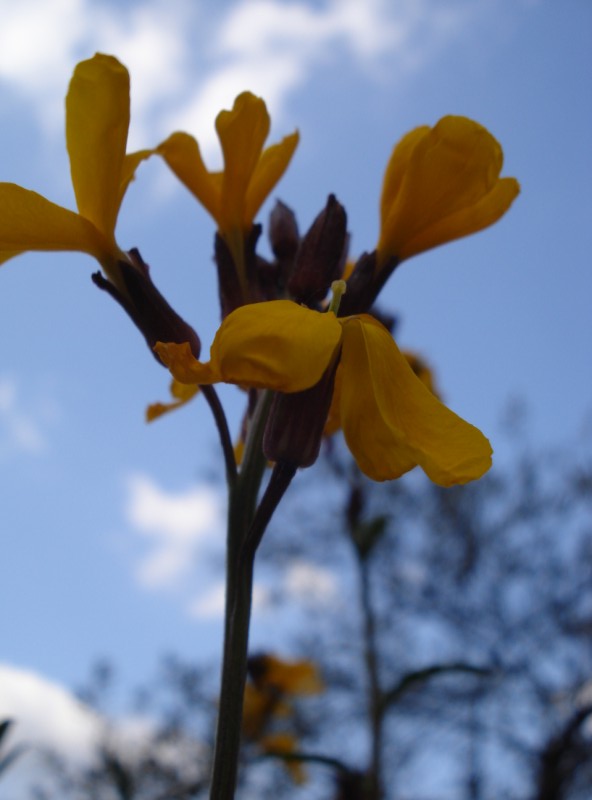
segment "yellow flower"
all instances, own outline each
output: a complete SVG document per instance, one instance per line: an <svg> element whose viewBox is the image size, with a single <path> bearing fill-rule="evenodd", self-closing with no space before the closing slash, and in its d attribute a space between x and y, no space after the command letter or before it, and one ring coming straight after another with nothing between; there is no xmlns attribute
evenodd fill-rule
<svg viewBox="0 0 592 800"><path fill-rule="evenodd" d="M249 658L249 671L256 685L272 688L276 692L284 694L305 695L318 694L324 690L324 685L320 677L316 664L308 660L292 661L286 661L270 654L265 653Z"/></svg>
<svg viewBox="0 0 592 800"><path fill-rule="evenodd" d="M114 234L117 217L123 197L139 163L150 155L148 150L126 155L126 146L129 122L129 76L125 67L112 56L97 54L92 58L79 63L74 71L66 99L66 138L78 214L51 202L38 194L11 183L0 183L0 263L23 252L36 250L53 251L78 251L90 254L97 259L113 283L122 289L117 261L128 259L117 245Z"/></svg>
<svg viewBox="0 0 592 800"><path fill-rule="evenodd" d="M269 734L261 738L259 742L263 752L277 756L290 756L298 752L298 742L295 736L286 732L278 732ZM283 760L285 767L295 784L302 785L307 782L307 773L301 761L295 759L287 758Z"/></svg>
<svg viewBox="0 0 592 800"><path fill-rule="evenodd" d="M215 122L224 160L223 172L211 172L205 167L197 141L190 135L180 132L174 133L157 148L157 152L163 157L171 169L216 221L219 233L226 242L239 269L244 268L243 243L252 226L255 216L263 203L288 166L299 139L297 132L284 138L281 142L264 149L270 126L270 118L263 100L246 91L236 98L233 109L220 112Z"/></svg>
<svg viewBox="0 0 592 800"><path fill-rule="evenodd" d="M289 755L296 752L298 743L296 737L289 731L273 730L278 719L282 720L281 726L289 727L293 710L288 698L300 695L311 695L321 693L325 688L315 664L308 660L286 661L270 654L265 653L249 658L248 665L249 679L245 687L243 707L243 736L255 743L265 752L280 756L284 754ZM300 762L286 759L284 763L296 783L303 783L307 776Z"/></svg>
<svg viewBox="0 0 592 800"><path fill-rule="evenodd" d="M208 362L203 364L194 358L188 345L157 343L156 351L178 381L194 385L224 382L291 393L305 390L316 384L339 353L339 418L347 444L362 471L374 480L394 480L418 464L435 483L445 486L468 482L481 476L491 465L491 447L480 431L457 416L439 401L415 374L385 327L367 314L338 318L332 312L320 313L284 300L242 306L225 318L215 337Z"/></svg>
<svg viewBox="0 0 592 800"><path fill-rule="evenodd" d="M519 185L515 178L499 178L504 158L501 146L485 128L470 119L459 116L445 116L433 128L423 126L411 131L394 148L384 176L380 208L381 229L378 247L378 269L391 258L401 261L423 251L478 231L496 222L508 209L519 192Z"/></svg>

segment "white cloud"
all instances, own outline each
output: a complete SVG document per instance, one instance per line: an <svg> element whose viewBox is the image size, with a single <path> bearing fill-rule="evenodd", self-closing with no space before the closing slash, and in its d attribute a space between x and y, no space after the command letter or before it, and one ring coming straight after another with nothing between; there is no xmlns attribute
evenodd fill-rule
<svg viewBox="0 0 592 800"><path fill-rule="evenodd" d="M279 2L275 0L244 0L233 5L220 24L217 37L210 45L209 74L203 83L198 82L194 91L188 95L186 103L169 117L169 127L189 130L197 135L206 152L215 151L213 120L220 109L230 107L235 96L246 89L264 97L276 120L282 116L287 94L306 81L320 64L333 58L333 54L342 46L358 62L365 64L396 45L401 45L406 22L393 15L391 6L384 0L368 0L363 4L355 0L332 0L321 7L305 2Z"/></svg>
<svg viewBox="0 0 592 800"><path fill-rule="evenodd" d="M2 778L2 797L30 797L31 788L41 777L40 769L42 764L39 754L45 748L49 748L78 763L86 762L90 757L93 747L102 730L102 723L97 714L80 702L64 687L43 677L35 672L0 663L0 720L12 719L14 724L10 731L8 747L24 745L25 749Z"/></svg>
<svg viewBox="0 0 592 800"><path fill-rule="evenodd" d="M191 603L188 610L190 615L196 618L203 619L222 619L224 614L225 596L225 587L224 583L219 583L211 589L196 597ZM259 611L268 607L270 598L270 591L265 587L256 583L253 588L252 607L253 611Z"/></svg>
<svg viewBox="0 0 592 800"><path fill-rule="evenodd" d="M47 447L47 441L42 431L41 425L33 415L22 410L22 404L19 396L18 385L12 378L0 377L0 455L5 457L15 452L24 452L35 455L44 452Z"/></svg>
<svg viewBox="0 0 592 800"><path fill-rule="evenodd" d="M0 0L0 80L14 86L21 96L29 97L42 120L58 132L63 127L63 99L74 64L98 50L115 54L129 67L132 78L132 122L130 147L151 146L174 128L185 128L198 136L208 157L217 149L212 122L221 108L230 106L237 93L247 88L265 97L276 121L282 116L288 94L309 80L324 63L346 57L349 63L367 71L370 80L394 81L404 68L419 67L428 62L443 44L451 43L484 2L462 3L440 0L401 0L396 4L386 0L327 0L322 4L304 0L243 0L222 6L213 0L196 3L185 0L155 0L106 6L96 0Z"/></svg>
<svg viewBox="0 0 592 800"><path fill-rule="evenodd" d="M75 698L71 692L62 686L32 671L0 663L0 721L11 718L13 723L7 744L8 748L24 745L25 749L2 777L2 798L31 797L33 785L40 784L50 790L50 796L57 796L57 791L45 771L41 754L46 748L56 753L74 765L90 765L98 742L107 742L131 761L142 756L147 743L157 750L159 758L170 764L186 770L188 775L194 776L196 767L195 759L199 745L191 739L176 742L174 749L165 743L154 743L153 739L155 728L154 721L148 717L128 716L109 721Z"/></svg>
<svg viewBox="0 0 592 800"><path fill-rule="evenodd" d="M134 116L132 122L130 148L153 144L147 120L157 105L180 89L187 78L184 59L190 45L188 17L194 17L190 4L179 0L150 0L141 4L108 8L92 0L22 0L18 3L0 0L0 79L31 100L42 122L50 129L61 131L63 124L63 101L74 64L98 51L112 53L126 63L132 75L132 100Z"/></svg>
<svg viewBox="0 0 592 800"><path fill-rule="evenodd" d="M298 560L290 564L284 578L284 587L290 598L299 602L306 606L320 607L334 601L338 596L339 585L334 573L310 562Z"/></svg>
<svg viewBox="0 0 592 800"><path fill-rule="evenodd" d="M224 526L220 494L206 486L200 486L186 491L174 493L166 492L146 475L133 475L127 481L128 495L125 510L126 519L136 533L149 542L149 549L141 557L135 571L140 584L149 588L159 588L174 587L194 570L201 556L224 544Z"/></svg>
<svg viewBox="0 0 592 800"><path fill-rule="evenodd" d="M98 716L63 687L31 671L17 668L6 664L0 664L0 719L11 718L15 720L13 741L38 746L54 746L60 750L66 750L72 757L81 758L87 757L100 729L100 721Z"/></svg>

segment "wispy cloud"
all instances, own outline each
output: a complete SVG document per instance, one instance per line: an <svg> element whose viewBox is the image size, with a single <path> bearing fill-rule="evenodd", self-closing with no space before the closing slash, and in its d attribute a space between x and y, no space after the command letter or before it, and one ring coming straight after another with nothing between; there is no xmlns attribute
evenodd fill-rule
<svg viewBox="0 0 592 800"><path fill-rule="evenodd" d="M291 601L299 602L302 606L316 608L324 606L336 600L339 593L339 584L335 572L308 561L297 560L288 565L283 582L283 587Z"/></svg>
<svg viewBox="0 0 592 800"><path fill-rule="evenodd" d="M215 144L213 121L220 108L230 106L236 94L247 88L264 96L280 124L289 94L303 85L324 65L346 57L349 65L367 72L368 80L393 81L402 69L419 68L430 61L441 47L454 41L486 0L468 3L455 0L402 0L396 4L386 0L326 0L320 3L309 0L241 0L223 5L211 0L198 4L183 0L155 0L108 6L94 0L22 0L17 4L3 3L0 33L0 81L29 98L43 121L59 131L63 124L63 97L74 63L98 50L112 53L124 60L132 75L132 147L151 145L174 128L185 128L199 136L206 152Z"/></svg>
<svg viewBox="0 0 592 800"><path fill-rule="evenodd" d="M215 619L222 619L224 614L225 592L224 582L220 582L211 589L197 596L193 601L189 603L188 610L189 614L195 618L204 620ZM252 607L255 612L264 610L269 607L271 594L268 588L258 583L253 587Z"/></svg>
<svg viewBox="0 0 592 800"><path fill-rule="evenodd" d="M192 26L186 23L195 17L189 4L180 0L149 0L140 4L108 6L93 0L22 0L17 4L2 3L2 25L0 29L0 82L17 90L20 96L28 97L42 122L51 130L61 130L63 123L63 98L75 63L97 51L113 53L125 62L133 76L133 118L131 146L156 142L148 141L147 122L164 98L174 97L187 79L184 56L188 51Z"/></svg>
<svg viewBox="0 0 592 800"><path fill-rule="evenodd" d="M125 519L133 538L133 575L139 586L150 591L173 591L188 615L196 620L205 621L222 618L224 610L225 590L222 578L225 540L225 503L223 492L204 484L183 491L169 491L145 474L133 474L126 479ZM279 570L262 569L258 574L253 593L253 609L260 613L282 612L287 606L304 608L332 603L339 595L338 580L333 572L317 564L302 560L293 560Z"/></svg>
<svg viewBox="0 0 592 800"><path fill-rule="evenodd" d="M46 451L48 443L43 430L42 421L36 417L33 413L23 410L18 385L14 379L6 377L0 377L0 457L6 457L20 452L37 455Z"/></svg>
<svg viewBox="0 0 592 800"><path fill-rule="evenodd" d="M140 556L135 568L135 576L139 583L146 588L155 589L178 588L187 577L195 573L200 561L224 543L224 525L220 495L209 487L203 485L184 491L172 493L161 488L148 476L137 474L128 478L125 516L134 533L142 537L148 546Z"/></svg>

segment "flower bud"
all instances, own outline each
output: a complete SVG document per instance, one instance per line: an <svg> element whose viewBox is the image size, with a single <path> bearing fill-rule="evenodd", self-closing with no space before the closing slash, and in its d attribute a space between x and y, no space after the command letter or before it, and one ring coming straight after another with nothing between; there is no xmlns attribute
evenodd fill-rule
<svg viewBox="0 0 592 800"><path fill-rule="evenodd" d="M269 221L269 239L273 253L280 262L293 259L299 247L300 239L297 222L294 212L286 205L282 202L278 200L270 214Z"/></svg>
<svg viewBox="0 0 592 800"><path fill-rule="evenodd" d="M300 237L296 217L293 211L281 201L277 201L270 215L268 234L271 247L275 257L276 279L276 293L274 297L285 296L285 289L288 278L293 272L296 255L300 244Z"/></svg>
<svg viewBox="0 0 592 800"><path fill-rule="evenodd" d="M294 467L307 467L312 465L318 457L324 429L332 399L336 371L339 359L337 356L327 369L318 383L304 391L292 393L277 393L273 400L266 426L263 442L263 452L268 460L280 464L287 464Z"/></svg>
<svg viewBox="0 0 592 800"><path fill-rule="evenodd" d="M151 351L157 360L161 363L153 348L158 341L180 343L189 342L194 357L198 359L201 351L201 344L198 336L191 326L182 319L172 308L153 283L149 273L149 267L143 260L138 250L134 248L128 252L130 261L119 261L118 266L124 289L121 290L99 272L92 275L93 282L101 289L108 292L123 308L144 336Z"/></svg>
<svg viewBox="0 0 592 800"><path fill-rule="evenodd" d="M370 308L387 278L390 273L386 268L382 271L377 273L376 266L376 250L371 253L363 253L358 260L347 280L347 292L340 307L339 316L345 316L367 312Z"/></svg>
<svg viewBox="0 0 592 800"><path fill-rule="evenodd" d="M324 298L333 282L341 276L346 254L347 234L347 218L345 210L331 193L324 209L317 217L301 242L293 272L288 282L288 290L296 301L312 305Z"/></svg>

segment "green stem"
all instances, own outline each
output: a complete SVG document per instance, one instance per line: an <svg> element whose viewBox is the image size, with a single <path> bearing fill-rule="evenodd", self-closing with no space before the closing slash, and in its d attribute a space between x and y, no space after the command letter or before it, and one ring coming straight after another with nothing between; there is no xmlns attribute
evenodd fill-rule
<svg viewBox="0 0 592 800"><path fill-rule="evenodd" d="M277 463L274 468L268 484L246 537L243 548L254 558L264 533L276 509L284 495L296 472L296 466L289 464Z"/></svg>
<svg viewBox="0 0 592 800"><path fill-rule="evenodd" d="M225 635L219 709L214 759L210 792L210 800L233 800L236 785L241 738L243 697L246 677L250 617L252 598L253 560L241 558L237 564L228 564L227 573L227 589Z"/></svg>
<svg viewBox="0 0 592 800"><path fill-rule="evenodd" d="M365 661L368 684L368 710L371 739L371 760L368 778L368 800L379 800L382 796L381 778L382 770L382 737L384 717L378 666L378 655L376 643L376 625L371 597L371 583L368 559L358 558L360 581L360 594L363 620Z"/></svg>
<svg viewBox="0 0 592 800"><path fill-rule="evenodd" d="M241 472L230 486L228 510L225 625L220 699L210 794L211 800L233 800L236 785L241 735L243 698L246 675L255 550L244 546L255 515L258 494L266 463L262 450L263 433L271 401L271 392L262 392L259 398L249 428Z"/></svg>
<svg viewBox="0 0 592 800"><path fill-rule="evenodd" d="M213 386L204 385L199 388L211 409L219 435L226 469L226 477L228 486L232 487L237 477L237 469L233 446L225 414L217 394Z"/></svg>

